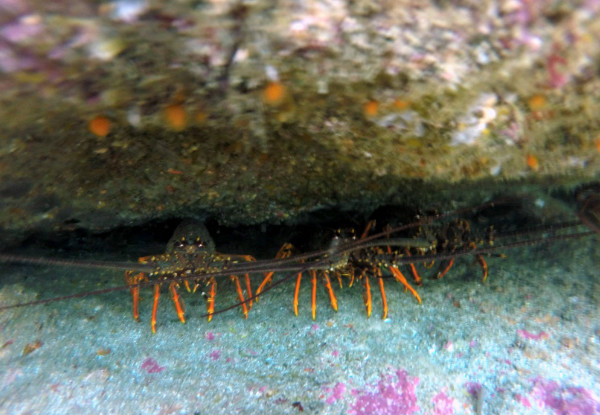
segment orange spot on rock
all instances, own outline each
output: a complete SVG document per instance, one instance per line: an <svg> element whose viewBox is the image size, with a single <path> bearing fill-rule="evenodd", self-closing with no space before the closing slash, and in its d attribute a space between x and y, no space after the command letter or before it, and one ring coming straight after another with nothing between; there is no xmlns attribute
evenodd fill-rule
<svg viewBox="0 0 600 415"><path fill-rule="evenodd" d="M544 109L546 106L547 101L545 96L540 94L537 94L530 97L527 102L529 109L533 111L538 111Z"/></svg>
<svg viewBox="0 0 600 415"><path fill-rule="evenodd" d="M538 158L533 155L529 154L528 153L526 161L528 166L531 170L537 171L539 168L539 163Z"/></svg>
<svg viewBox="0 0 600 415"><path fill-rule="evenodd" d="M167 106L164 110L164 115L167 123L170 128L176 131L180 131L186 128L188 120L187 113L183 105L179 104L174 104Z"/></svg>
<svg viewBox="0 0 600 415"><path fill-rule="evenodd" d="M596 148L599 153L600 151L600 137L599 135L596 139Z"/></svg>
<svg viewBox="0 0 600 415"><path fill-rule="evenodd" d="M272 106L278 106L283 103L287 93L287 89L282 83L278 82L269 82L263 91L263 99L266 104Z"/></svg>
<svg viewBox="0 0 600 415"><path fill-rule="evenodd" d="M110 131L111 127L111 123L109 119L103 116L97 116L89 121L88 126L90 132L99 137L104 137L108 135Z"/></svg>
<svg viewBox="0 0 600 415"><path fill-rule="evenodd" d="M363 113L367 118L371 118L377 115L377 114L379 110L379 103L373 100L368 102L363 105Z"/></svg>
<svg viewBox="0 0 600 415"><path fill-rule="evenodd" d="M394 105L397 110L405 110L409 108L410 104L410 102L406 100L398 99L397 98L394 102Z"/></svg>

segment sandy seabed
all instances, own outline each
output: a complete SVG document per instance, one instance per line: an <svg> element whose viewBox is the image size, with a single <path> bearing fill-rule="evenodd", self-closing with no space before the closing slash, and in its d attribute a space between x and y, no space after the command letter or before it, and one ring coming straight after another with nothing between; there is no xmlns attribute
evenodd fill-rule
<svg viewBox="0 0 600 415"><path fill-rule="evenodd" d="M185 294L187 324L180 324L166 292L161 298L157 335L150 331L151 289L144 289L140 324L131 318L131 299L126 291L0 312L0 413L104 414L115 413L142 414L366 414L600 414L600 329L597 237L505 251L507 258L488 257L490 273L486 283L481 283L481 270L472 257L459 258L450 273L440 281L427 278L433 271L424 269L425 281L420 290L422 306L398 284L386 283L390 310L388 319L380 320L380 295L373 289L374 306L371 318L365 316L360 284L336 290L340 307L337 313L330 309L325 291L319 287L317 318L311 321L309 281L302 286L299 317L292 313L293 282L279 286L263 297L244 321L238 309L218 315L209 323L198 317L205 311L204 298ZM1 264L0 302L6 304L120 285L123 281L119 272ZM225 306L235 301L233 287L221 284L216 305Z"/></svg>

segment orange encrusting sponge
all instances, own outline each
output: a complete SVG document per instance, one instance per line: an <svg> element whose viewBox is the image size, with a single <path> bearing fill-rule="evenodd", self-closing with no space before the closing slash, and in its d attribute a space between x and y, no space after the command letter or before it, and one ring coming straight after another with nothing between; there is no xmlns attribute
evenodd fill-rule
<svg viewBox="0 0 600 415"><path fill-rule="evenodd" d="M108 135L111 129L111 123L109 119L103 116L99 115L90 120L88 124L89 131L95 135L99 137L104 137Z"/></svg>
<svg viewBox="0 0 600 415"><path fill-rule="evenodd" d="M164 116L167 123L170 128L176 131L181 131L187 127L188 120L188 116L186 111L183 105L179 104L171 104L164 109Z"/></svg>

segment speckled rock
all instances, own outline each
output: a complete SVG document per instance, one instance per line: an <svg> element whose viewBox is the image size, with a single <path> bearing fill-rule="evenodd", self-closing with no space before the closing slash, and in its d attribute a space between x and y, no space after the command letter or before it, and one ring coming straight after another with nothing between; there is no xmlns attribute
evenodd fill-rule
<svg viewBox="0 0 600 415"><path fill-rule="evenodd" d="M0 6L0 220L4 238L19 238L31 231L82 228L100 230L161 218L182 217L213 218L227 225L300 221L306 214L325 207L368 212L385 203L428 207L475 203L498 194L539 191L594 180L600 171L599 72L600 5L596 2L508 1L494 2L458 1L357 1L279 2L275 10L265 1L162 2L121 0L108 3L79 2L77 8L64 3L15 0Z"/></svg>

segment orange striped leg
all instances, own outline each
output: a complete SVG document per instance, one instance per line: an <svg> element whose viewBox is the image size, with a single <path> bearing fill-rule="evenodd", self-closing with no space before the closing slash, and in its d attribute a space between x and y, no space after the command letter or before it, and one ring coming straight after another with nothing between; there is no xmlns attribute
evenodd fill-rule
<svg viewBox="0 0 600 415"><path fill-rule="evenodd" d="M312 291L311 301L312 319L315 320L316 318L316 299L317 285L316 270L310 270L311 277Z"/></svg>
<svg viewBox="0 0 600 415"><path fill-rule="evenodd" d="M351 288L353 285L355 277L354 270L354 268L351 268L349 276L350 278L349 288Z"/></svg>
<svg viewBox="0 0 600 415"><path fill-rule="evenodd" d="M339 283L340 288L343 288L342 279L342 274L338 271L334 271L335 273L335 275Z"/></svg>
<svg viewBox="0 0 600 415"><path fill-rule="evenodd" d="M175 281L170 283L169 287L174 305L178 316L180 320L185 325L184 308L177 292L178 285Z"/></svg>
<svg viewBox="0 0 600 415"><path fill-rule="evenodd" d="M444 269L444 270L438 273L437 278L437 279L441 279L442 277L446 275L446 273L450 270L453 265L454 261L454 258L451 258L448 263L448 264Z"/></svg>
<svg viewBox="0 0 600 415"><path fill-rule="evenodd" d="M373 226L375 226L376 222L375 220L370 220L367 224L360 238L361 239L365 239L368 234L368 233Z"/></svg>
<svg viewBox="0 0 600 415"><path fill-rule="evenodd" d="M195 281L193 287L190 287L190 284L189 279L185 279L183 282L187 292L195 293L197 289L200 285L197 281Z"/></svg>
<svg viewBox="0 0 600 415"><path fill-rule="evenodd" d="M133 318L137 321L139 321L139 283L144 281L148 281L147 275L144 273L139 273L133 276L133 271L126 271L125 275L126 283L131 286L130 291L132 295L133 303Z"/></svg>
<svg viewBox="0 0 600 415"><path fill-rule="evenodd" d="M249 274L247 273L245 276L246 289L248 297L250 298L247 303L248 303L248 310L251 310L253 303L252 296L252 292Z"/></svg>
<svg viewBox="0 0 600 415"><path fill-rule="evenodd" d="M475 256L477 260L481 266L483 270L483 275L482 282L485 282L487 278L488 274L488 268L487 264L482 255L479 254Z"/></svg>
<svg viewBox="0 0 600 415"><path fill-rule="evenodd" d="M323 282L328 293L330 298L330 302L332 307L335 311L338 311L337 299L336 298L327 272L323 270L322 274L323 278Z"/></svg>
<svg viewBox="0 0 600 415"><path fill-rule="evenodd" d="M368 319L371 315L372 308L371 293L369 279L365 269L360 276L363 280L363 287L364 289L363 294L363 298L365 305Z"/></svg>
<svg viewBox="0 0 600 415"><path fill-rule="evenodd" d="M153 308L151 322L151 326L153 334L157 333L156 332L156 317L158 305L158 303L160 295L160 285L155 283L154 288L154 295Z"/></svg>
<svg viewBox="0 0 600 415"><path fill-rule="evenodd" d="M363 294L363 298L365 305L368 319L371 315L372 309L372 303L370 285L369 278L365 269L362 273L360 278L363 278L363 287L364 289ZM371 228L375 226L376 222L375 220L370 220L367 224L360 238L360 239L364 239L368 234Z"/></svg>
<svg viewBox="0 0 600 415"><path fill-rule="evenodd" d="M418 285L422 285L422 280L416 269L415 265L413 263L409 263L409 266L414 279L416 284ZM409 257L411 256L410 252L408 248L406 248L405 251L406 256Z"/></svg>
<svg viewBox="0 0 600 415"><path fill-rule="evenodd" d="M294 296L293 306L295 315L298 316L298 301L300 285L301 283L302 273L298 273L295 289Z"/></svg>
<svg viewBox="0 0 600 415"><path fill-rule="evenodd" d="M364 269L361 276L363 279L363 287L364 285L363 297L365 305L368 318L371 316L372 304L370 286L368 275ZM369 231L375 226L376 222L375 220L370 220L367 224L360 238L363 239L367 237Z"/></svg>
<svg viewBox="0 0 600 415"><path fill-rule="evenodd" d="M382 300L382 305L383 309L382 318L384 320L387 318L388 308L386 296L385 292L383 279L381 277L381 272L380 268L377 268L377 278L380 291Z"/></svg>
<svg viewBox="0 0 600 415"><path fill-rule="evenodd" d="M244 316L247 320L248 313L248 310L246 304L241 287L239 279L236 275L231 275L230 277L232 281L234 281L239 300L240 300Z"/></svg>
<svg viewBox="0 0 600 415"><path fill-rule="evenodd" d="M405 291L408 290L415 296L421 305L421 299L417 292L412 287L408 282L400 270L397 266L391 266L389 268L393 275L396 281L400 282L405 286ZM389 253L391 254L391 248L389 245L387 248ZM410 251L406 250L407 255L410 256ZM416 274L416 268L415 271Z"/></svg>
<svg viewBox="0 0 600 415"><path fill-rule="evenodd" d="M289 243L284 243L275 256L275 259L282 259L290 257L292 253L293 245ZM259 300L259 295L263 290L266 285L271 282L274 272L268 272L270 273L265 273L265 277L257 289L255 297L258 303Z"/></svg>
<svg viewBox="0 0 600 415"><path fill-rule="evenodd" d="M210 322L212 319L214 311L214 303L216 292L216 282L214 278L210 278L208 284L210 287L209 295L207 301L207 311L208 315L207 320Z"/></svg>
<svg viewBox="0 0 600 415"><path fill-rule="evenodd" d="M482 255L478 254L477 253L476 258L483 270L483 275L482 282L485 282L487 278L488 273L488 269L487 264ZM475 243L471 242L469 245L470 248L475 250L477 247Z"/></svg>
<svg viewBox="0 0 600 415"><path fill-rule="evenodd" d="M397 267L393 266L389 268L393 275L396 281L397 281L403 284L405 288L405 290L409 290L417 299L420 305L421 303L421 299L418 293L412 287L408 282L405 277Z"/></svg>
<svg viewBox="0 0 600 415"><path fill-rule="evenodd" d="M197 282L195 282L191 292L194 293L197 291L198 287L200 287L200 284Z"/></svg>
<svg viewBox="0 0 600 415"><path fill-rule="evenodd" d="M133 299L133 316L134 320L139 321L139 286L137 286L130 288L130 289Z"/></svg>
<svg viewBox="0 0 600 415"><path fill-rule="evenodd" d="M237 255L227 255L231 258L238 258L248 262L253 262L257 260L251 255ZM249 274L246 274L245 277L246 287L249 298L253 297L251 293L252 292L250 282ZM273 274L272 271L265 279L261 285L262 288L268 281L269 283ZM250 299L247 303L248 310L252 309L252 300ZM246 302L243 307L246 308ZM239 282L235 283L239 285Z"/></svg>
<svg viewBox="0 0 600 415"><path fill-rule="evenodd" d="M256 291L256 297L255 297L257 302L259 301L259 297L258 296L263 290L266 285L271 282L274 272L268 272L270 273L265 273L265 277L259 286Z"/></svg>

